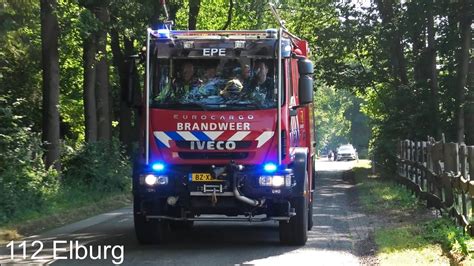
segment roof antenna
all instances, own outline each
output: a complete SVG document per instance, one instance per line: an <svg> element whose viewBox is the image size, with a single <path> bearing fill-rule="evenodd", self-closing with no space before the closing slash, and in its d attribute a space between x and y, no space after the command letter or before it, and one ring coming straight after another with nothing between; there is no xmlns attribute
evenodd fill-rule
<svg viewBox="0 0 474 266"><path fill-rule="evenodd" d="M171 28L174 24L174 22L173 21L169 19L169 13L166 5L166 1L164 0L160 0L160 2L163 7L165 14L166 17L163 23L168 30L171 30Z"/></svg>
<svg viewBox="0 0 474 266"><path fill-rule="evenodd" d="M286 31L287 29L285 25L285 21L281 19L281 18L278 13L276 6L273 3L269 3L270 9L272 12L275 18L279 24L281 28L285 29Z"/></svg>

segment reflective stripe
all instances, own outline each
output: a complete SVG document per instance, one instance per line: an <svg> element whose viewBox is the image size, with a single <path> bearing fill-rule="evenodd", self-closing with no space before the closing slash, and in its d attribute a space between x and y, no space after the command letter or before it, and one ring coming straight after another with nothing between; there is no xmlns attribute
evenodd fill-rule
<svg viewBox="0 0 474 266"><path fill-rule="evenodd" d="M203 131L203 133L207 135L210 139L214 141L215 140L224 132L222 131Z"/></svg>
<svg viewBox="0 0 474 266"><path fill-rule="evenodd" d="M223 141L257 141L257 148L260 148L272 138L274 134L274 131L265 131L261 133L257 131L165 131L167 132L160 131L152 132L158 141L158 146L162 147L166 147L170 148L170 144L169 141Z"/></svg>
<svg viewBox="0 0 474 266"><path fill-rule="evenodd" d="M236 133L233 136L228 139L228 141L240 141L244 139L250 132L251 131L240 131Z"/></svg>
<svg viewBox="0 0 474 266"><path fill-rule="evenodd" d="M155 132L154 133L155 138L156 137L160 144L164 145L166 147L170 148L170 146L169 141L172 140L168 135L161 131L157 131Z"/></svg>
<svg viewBox="0 0 474 266"><path fill-rule="evenodd" d="M200 140L198 141L211 141L212 139L207 135L203 132L201 131L192 131L191 133L196 137Z"/></svg>
<svg viewBox="0 0 474 266"><path fill-rule="evenodd" d="M258 141L257 148L260 148L262 146L274 135L274 131L264 131L256 140Z"/></svg>
<svg viewBox="0 0 474 266"><path fill-rule="evenodd" d="M177 132L184 140L189 141L199 141L199 139L190 132L188 131L177 131Z"/></svg>
<svg viewBox="0 0 474 266"><path fill-rule="evenodd" d="M169 139L176 141L180 141L185 140L184 138L175 131L166 131L165 133L171 138Z"/></svg>

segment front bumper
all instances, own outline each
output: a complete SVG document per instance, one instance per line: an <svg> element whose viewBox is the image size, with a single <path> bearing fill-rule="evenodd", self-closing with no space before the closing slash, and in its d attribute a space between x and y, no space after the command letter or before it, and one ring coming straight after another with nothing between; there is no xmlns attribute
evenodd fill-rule
<svg viewBox="0 0 474 266"><path fill-rule="evenodd" d="M357 159L356 155L345 154L343 155L339 155L337 156L337 160L355 160Z"/></svg>
<svg viewBox="0 0 474 266"><path fill-rule="evenodd" d="M210 167L202 166L176 166L161 174L168 176L168 183L164 185L158 185L150 186L140 182L140 177L147 173L137 173L134 178L134 186L135 210L151 219L188 220L200 220L204 219L198 216L205 214L219 214L231 216L231 220L257 221L274 220L288 220L294 212L290 209L289 200L293 194L295 183L292 177L291 183L276 187L260 186L259 177L264 174L255 167L246 167L242 170L230 169L235 166ZM202 173L205 172L212 173L214 178L218 178L220 182L193 182L190 178L190 173ZM283 173L291 177L292 173L287 169ZM177 200L169 205L170 196ZM264 214L264 218L258 218L254 216ZM245 218L234 216L246 214ZM224 219L221 217L215 217L211 219ZM282 174L281 170L278 174Z"/></svg>

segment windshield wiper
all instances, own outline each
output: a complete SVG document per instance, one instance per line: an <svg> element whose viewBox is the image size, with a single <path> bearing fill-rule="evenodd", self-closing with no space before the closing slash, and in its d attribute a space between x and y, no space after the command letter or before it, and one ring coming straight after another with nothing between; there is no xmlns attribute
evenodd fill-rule
<svg viewBox="0 0 474 266"><path fill-rule="evenodd" d="M206 111L208 109L206 105L194 102L190 102L188 103L178 103L176 106L181 109L182 108L198 108L198 109Z"/></svg>
<svg viewBox="0 0 474 266"><path fill-rule="evenodd" d="M240 108L254 108L261 109L264 107L260 104L254 103L245 103L233 102L229 102L231 103L226 103L227 107L231 107L236 106Z"/></svg>
<svg viewBox="0 0 474 266"><path fill-rule="evenodd" d="M189 103L169 102L171 103L162 103L158 104L159 106L169 108L174 108L179 109L190 108L200 110L204 110L206 111L208 109L206 105L193 102Z"/></svg>

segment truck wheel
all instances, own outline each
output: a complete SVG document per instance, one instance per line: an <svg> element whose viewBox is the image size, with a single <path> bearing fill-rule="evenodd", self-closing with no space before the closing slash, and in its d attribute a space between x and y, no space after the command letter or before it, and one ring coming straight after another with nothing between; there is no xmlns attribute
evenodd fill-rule
<svg viewBox="0 0 474 266"><path fill-rule="evenodd" d="M307 196L300 196L290 199L291 206L295 209L296 215L291 217L289 221L279 221L279 231L280 241L282 244L295 245L303 245L307 242L308 220L308 215L309 213ZM306 180L304 188L308 192L308 186Z"/></svg>
<svg viewBox="0 0 474 266"><path fill-rule="evenodd" d="M142 215L134 214L134 224L136 236L139 243L144 244L159 244L164 242L169 232L169 225L168 221L148 220Z"/></svg>
<svg viewBox="0 0 474 266"><path fill-rule="evenodd" d="M137 239L139 243L144 244L156 244L163 243L168 236L170 231L169 226L169 222L166 220L161 220L151 219L147 220L143 214L140 214L141 210L140 205L142 204L138 196L134 196L133 208L134 218L134 226Z"/></svg>

